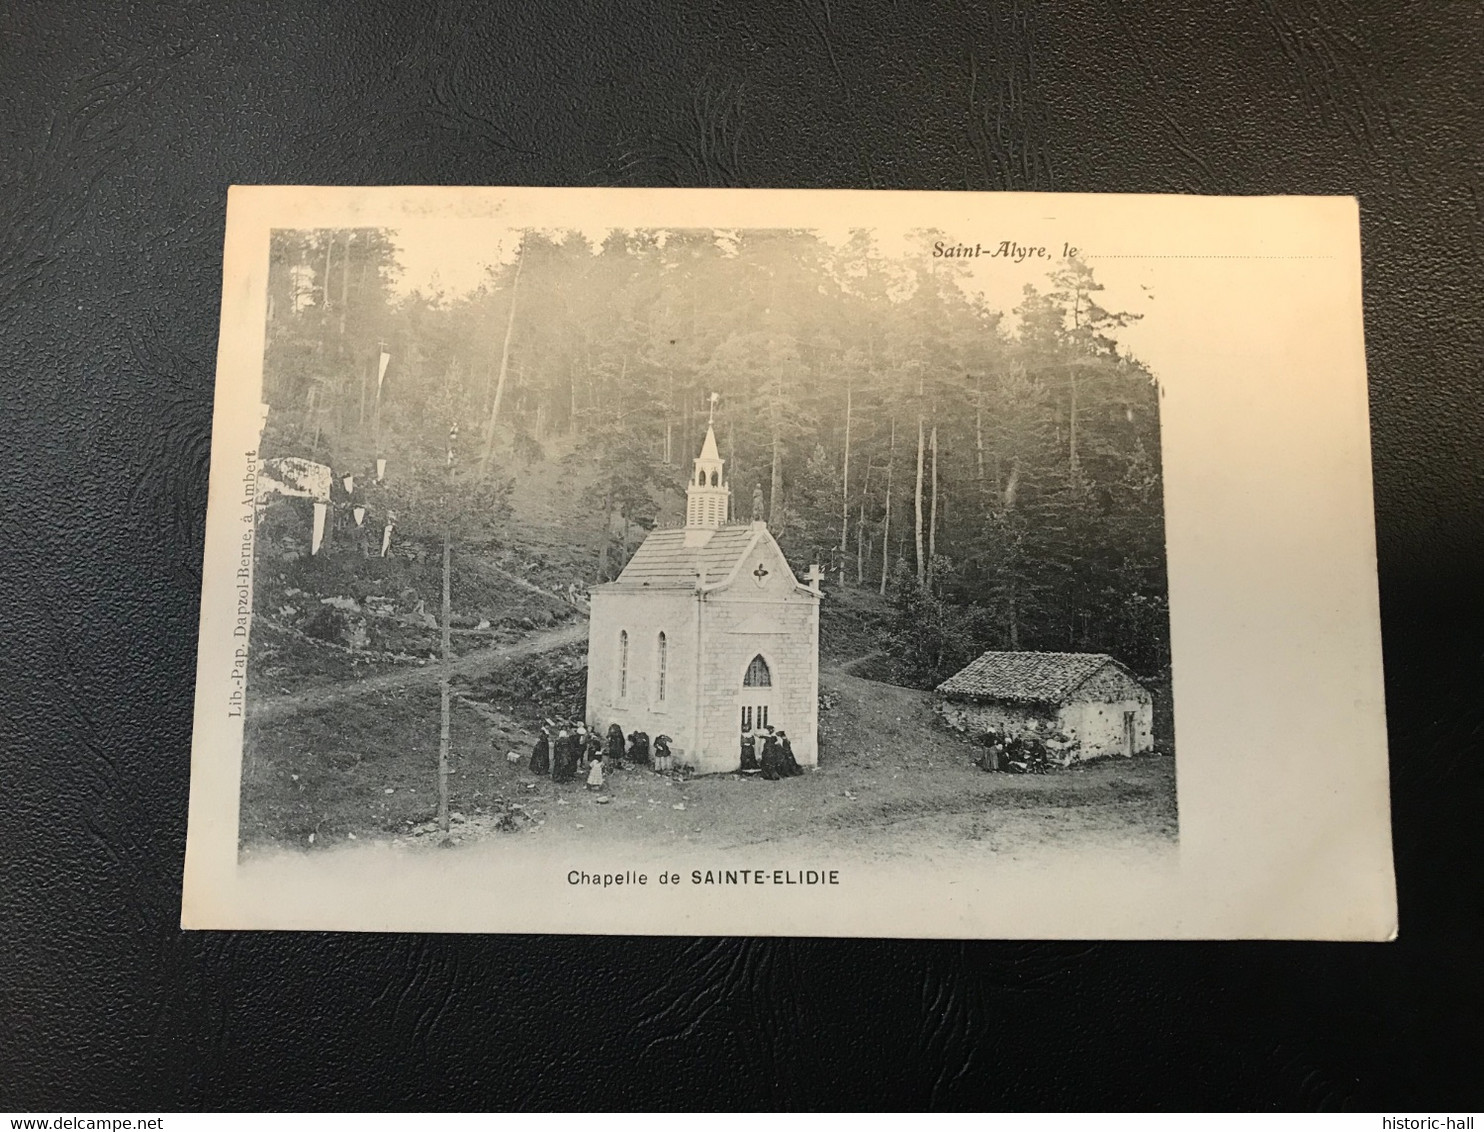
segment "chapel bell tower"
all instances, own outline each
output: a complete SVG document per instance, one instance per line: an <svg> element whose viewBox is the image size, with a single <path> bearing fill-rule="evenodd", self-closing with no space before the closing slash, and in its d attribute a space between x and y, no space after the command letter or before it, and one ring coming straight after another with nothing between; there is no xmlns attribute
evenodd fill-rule
<svg viewBox="0 0 1484 1132"><path fill-rule="evenodd" d="M718 529L728 521L731 490L724 481L723 462L719 455L712 425L708 422L708 428L700 455L694 462L694 467L687 490L687 508L686 529Z"/></svg>

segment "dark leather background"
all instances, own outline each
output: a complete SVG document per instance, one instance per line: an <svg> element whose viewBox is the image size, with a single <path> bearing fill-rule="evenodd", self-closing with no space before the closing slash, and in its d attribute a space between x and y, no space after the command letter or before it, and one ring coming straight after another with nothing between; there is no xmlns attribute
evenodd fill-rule
<svg viewBox="0 0 1484 1132"><path fill-rule="evenodd" d="M126 6L53 0L0 5L0 1105L0 1109L983 1106L987 1107L1477 1108L1481 1052L1481 553L1484 549L1484 272L1480 6L1472 3L1064 0L1060 4L719 0L507 4L221 0ZM1355 193L1362 203L1378 525L1402 929L1395 945L994 943L197 934L177 930L225 190L230 183L844 186L1229 193Z"/></svg>

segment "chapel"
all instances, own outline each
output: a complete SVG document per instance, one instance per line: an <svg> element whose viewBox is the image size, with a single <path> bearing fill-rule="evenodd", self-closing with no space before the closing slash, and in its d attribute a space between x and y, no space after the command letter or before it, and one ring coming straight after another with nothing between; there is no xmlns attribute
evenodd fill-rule
<svg viewBox="0 0 1484 1132"><path fill-rule="evenodd" d="M675 759L701 773L726 773L740 768L742 730L769 726L786 732L799 764L817 766L819 566L811 567L809 585L799 583L765 522L759 516L747 523L732 522L731 495L711 423L688 483L685 526L651 531L615 581L591 587L586 724L601 734L615 721L627 733L668 734Z"/></svg>

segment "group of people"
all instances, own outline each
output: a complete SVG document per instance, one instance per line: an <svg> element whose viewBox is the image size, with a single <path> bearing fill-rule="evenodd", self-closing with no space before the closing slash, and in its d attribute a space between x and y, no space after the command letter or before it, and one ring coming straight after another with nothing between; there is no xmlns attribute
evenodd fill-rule
<svg viewBox="0 0 1484 1132"><path fill-rule="evenodd" d="M637 730L626 737L619 723L611 724L604 738L581 722L558 725L547 719L535 743L529 763L530 771L559 783L574 782L582 772L586 774L586 785L591 791L603 788L606 771L621 770L628 766L650 766L659 773L670 773L673 761L669 735L654 737L652 750L649 734Z"/></svg>
<svg viewBox="0 0 1484 1132"><path fill-rule="evenodd" d="M790 741L785 731L765 726L758 729L744 729L741 735L741 772L745 774L759 774L764 779L775 780L804 774L804 769L796 760Z"/></svg>
<svg viewBox="0 0 1484 1132"><path fill-rule="evenodd" d="M1078 743L1074 732L1070 735L1050 729L1046 723L1034 723L1013 735L1006 727L992 727L979 738L986 750L974 763L985 772L1029 773L1045 773L1053 761L1064 764L1068 754Z"/></svg>

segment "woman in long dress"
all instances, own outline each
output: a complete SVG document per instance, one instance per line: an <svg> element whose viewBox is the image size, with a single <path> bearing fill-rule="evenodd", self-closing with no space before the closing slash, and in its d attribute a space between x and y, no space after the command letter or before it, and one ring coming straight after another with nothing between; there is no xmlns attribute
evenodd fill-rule
<svg viewBox="0 0 1484 1132"><path fill-rule="evenodd" d="M557 782L571 782L575 776L577 765L576 741L564 728L560 730L554 746L552 761L552 779Z"/></svg>
<svg viewBox="0 0 1484 1132"><path fill-rule="evenodd" d="M758 770L757 745L755 733L750 729L742 731L741 742L740 771L754 771Z"/></svg>
<svg viewBox="0 0 1484 1132"><path fill-rule="evenodd" d="M784 777L782 754L780 744L772 730L768 729L765 733L761 758L762 768L762 777L767 780L777 780Z"/></svg>
<svg viewBox="0 0 1484 1132"><path fill-rule="evenodd" d="M607 765L616 767L623 759L625 752L625 739L622 727L615 721L610 726L607 733L607 740L604 758Z"/></svg>
<svg viewBox="0 0 1484 1132"><path fill-rule="evenodd" d="M797 761L790 742L784 730L778 730L777 735L780 748L783 774L788 777L802 775L805 771Z"/></svg>
<svg viewBox="0 0 1484 1132"><path fill-rule="evenodd" d="M551 754L549 734L544 726L534 745L529 765L532 772L541 775L549 775L551 768Z"/></svg>

